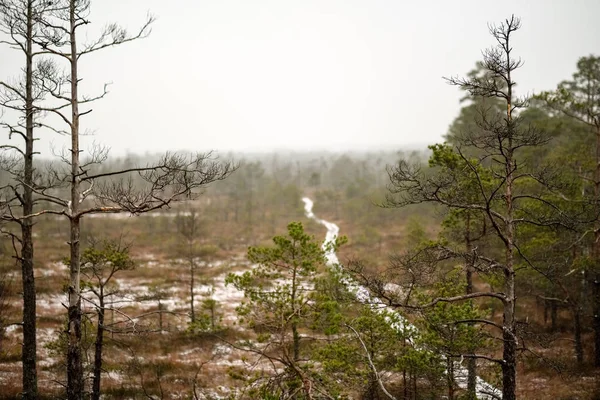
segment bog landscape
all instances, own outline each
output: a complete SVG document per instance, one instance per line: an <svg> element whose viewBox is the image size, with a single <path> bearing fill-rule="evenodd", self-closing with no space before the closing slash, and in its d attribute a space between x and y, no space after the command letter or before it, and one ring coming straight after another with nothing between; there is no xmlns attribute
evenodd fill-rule
<svg viewBox="0 0 600 400"><path fill-rule="evenodd" d="M87 72L137 56L122 52L105 65L100 60L104 55L146 44L167 33L152 13L132 29L113 23L97 25L91 0L0 0L0 73L0 203L0 399L319 399L538 399L600 399L600 55L579 54L567 73L542 90L521 91L521 74L529 55L519 50L528 23L511 14L480 20L488 47L472 50L471 70L447 72L441 83L461 96L458 107L437 140L419 145L418 132L403 144L337 146L327 134L314 149L267 145L233 124L254 121L224 98L206 100L195 92L195 67L187 61L169 79L185 78L185 85L170 85L170 105L137 97L137 105L104 114L101 104L111 102L110 86L87 83ZM252 111L264 101L282 104L283 116L273 110L272 143L294 143L293 126L316 117L314 106L322 96L327 121L355 88L329 102L327 92L301 91L302 78L291 70L260 83L268 94L288 85L295 99L241 92ZM257 22L249 32L235 31L234 22L253 19L229 10L221 15L202 1L200 7L232 34L232 44L266 31L252 46L279 40L294 51L310 51L301 42L285 41L290 30L336 23L332 15L312 9L259 1L244 11L262 9L256 16L268 20L279 11L303 23L267 26ZM230 80L258 59L265 69L282 59L274 46L272 59L260 61L260 52L248 51L248 66L205 58ZM135 137L139 146L127 151L102 144L102 126L116 121L123 142ZM196 41L227 46L229 41L198 27ZM294 59L300 70L328 68L326 56L321 63ZM172 102L180 112L168 116L186 129L160 125ZM143 96L161 95L163 77L154 77ZM333 36L314 36L340 58ZM353 7L335 3L332 9L347 17ZM136 112L144 131L126 128ZM206 104L210 111L187 112L189 104ZM344 130L336 141L352 143L352 133ZM377 142L379 128L361 134ZM127 91L128 81L118 99L141 94ZM209 150L222 138L232 145ZM213 131L198 120L218 121ZM292 111L298 119L279 127ZM380 15L364 4L370 19ZM195 152L199 139L208 150ZM217 73L205 82L219 82ZM310 101L297 97L310 92ZM174 144L184 136L191 142Z"/></svg>

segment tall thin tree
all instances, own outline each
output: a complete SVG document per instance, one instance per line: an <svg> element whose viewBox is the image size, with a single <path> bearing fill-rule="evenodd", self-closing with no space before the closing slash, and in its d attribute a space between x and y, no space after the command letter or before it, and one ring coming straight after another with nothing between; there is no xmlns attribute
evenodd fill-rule
<svg viewBox="0 0 600 400"><path fill-rule="evenodd" d="M54 131L68 134L71 140L69 152L61 155L61 161L67 165L66 169L56 168L51 175L55 182L69 191L69 195L65 197L33 189L40 198L53 203L57 207L40 210L35 214L54 214L66 217L70 226L70 253L68 301L67 394L69 400L81 399L84 395L84 386L81 343L82 337L81 325L82 319L80 275L81 259L80 240L81 222L85 215L93 213L106 213L127 212L138 214L169 206L173 202L193 197L198 189L214 181L226 178L234 168L230 163L221 163L209 154L165 154L156 162L148 165L113 171L95 172L94 168L108 158L107 149L95 146L87 158L83 159L80 140L81 130L81 118L91 112L89 104L107 95L106 87L99 95L87 97L80 94L79 86L81 79L79 72L79 63L82 58L93 53L148 36L154 18L150 16L136 33L131 35L124 29L115 24L108 25L95 40L83 45L79 40L79 31L89 23L90 0L60 0L51 11L40 18L42 37L33 41L42 49L41 53L51 56L54 60L45 64L40 77L43 87L54 100L39 109L49 114L56 116L67 128L50 127ZM66 65L66 74L61 74L61 63ZM133 176L138 176L139 185L134 184Z"/></svg>
<svg viewBox="0 0 600 400"><path fill-rule="evenodd" d="M532 170L522 155L522 148L545 145L548 140L544 134L530 125L525 124L515 111L526 105L525 101L517 98L514 93L515 82L512 74L521 66L521 61L512 54L512 36L520 27L520 20L513 16L499 25L489 27L497 45L483 52L483 66L488 73L478 76L447 79L450 84L461 87L473 95L502 100L504 107L504 114L481 112L477 121L482 130L464 132L457 136L451 149L453 156L461 162L452 168L435 168L426 171L403 160L389 170L391 183L387 206L399 207L426 202L436 203L457 211L469 211L483 215L499 246L500 252L474 248L468 252L441 244L431 246L426 262L437 262L460 257L478 274L490 274L501 279L501 290L475 291L461 295L437 298L427 304L396 304L405 307L431 307L439 303L483 299L500 302L504 314L501 325L489 319L470 319L456 322L483 324L498 330L498 338L502 344L502 358L496 358L483 354L467 354L463 356L486 359L498 363L502 370L502 399L516 400L517 356L522 344L518 337L516 313L516 274L524 268L537 269L528 260L519 243L519 227L526 224L549 226L567 223L568 217L551 201L553 186L544 170ZM476 194L462 190L462 185L469 176L477 189ZM386 292L380 291L378 295L386 298Z"/></svg>
<svg viewBox="0 0 600 400"><path fill-rule="evenodd" d="M12 180L2 188L6 195L0 201L1 220L18 224L20 230L20 236L8 230L3 232L11 235L15 244L16 256L21 266L23 309L23 339L22 358L23 380L23 398L28 399L37 399L36 334L36 294L34 272L33 216L35 202L33 188L40 185L34 178L34 128L39 127L36 104L45 95L37 80L34 58L37 54L34 40L40 36L38 19L52 8L51 2L36 0L0 0L0 42L21 53L24 62L23 75L15 83L0 80L0 106L7 111L7 116L0 122L0 126L8 131L9 142L0 146L2 151L0 167L10 174ZM20 142L13 145L13 139Z"/></svg>

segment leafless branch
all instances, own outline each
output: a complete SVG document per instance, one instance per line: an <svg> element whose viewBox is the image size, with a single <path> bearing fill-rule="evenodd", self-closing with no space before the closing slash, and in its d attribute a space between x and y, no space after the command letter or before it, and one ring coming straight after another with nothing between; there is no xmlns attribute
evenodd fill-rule
<svg viewBox="0 0 600 400"><path fill-rule="evenodd" d="M381 389L388 398L392 400L397 400L386 388L382 381L378 371L373 362L370 355L369 350L357 331L351 326L347 324L344 325L353 332L361 344L365 352L369 365L373 372L374 376L378 383Z"/></svg>

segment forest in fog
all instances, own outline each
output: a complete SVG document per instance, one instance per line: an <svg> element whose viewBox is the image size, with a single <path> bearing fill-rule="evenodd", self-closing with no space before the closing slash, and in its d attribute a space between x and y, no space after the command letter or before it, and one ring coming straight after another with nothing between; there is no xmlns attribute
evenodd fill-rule
<svg viewBox="0 0 600 400"><path fill-rule="evenodd" d="M133 32L111 23L93 36L86 30L93 14L90 0L0 0L0 43L21 63L12 76L0 80L0 399L366 399L563 399L600 399L600 55L582 54L568 75L551 87L528 94L519 92L520 70L529 55L519 52L523 24L515 14L488 24L490 46L474 54L471 71L448 71L444 81L461 94L460 109L438 142L422 148L406 146L387 150L222 152L168 151L163 153L133 152L113 156L101 140L84 147L90 129L85 120L98 102L111 102L107 86L90 93L79 85L85 80L84 61L147 39L157 20L151 15ZM46 154L39 137L67 138L69 145Z"/></svg>

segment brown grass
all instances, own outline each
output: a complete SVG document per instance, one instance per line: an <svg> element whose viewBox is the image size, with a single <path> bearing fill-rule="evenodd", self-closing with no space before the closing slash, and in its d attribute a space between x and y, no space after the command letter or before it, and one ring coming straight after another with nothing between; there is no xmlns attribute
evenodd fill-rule
<svg viewBox="0 0 600 400"><path fill-rule="evenodd" d="M136 270L119 272L117 280L139 292L131 293L133 302L122 309L130 315L157 311L158 301L139 301L143 291L154 286L168 290L167 313L163 313L163 333L158 330L159 314L150 314L135 325L121 324L127 333L108 334L105 355L106 373L103 377L103 391L108 398L140 398L145 389L148 394L159 395L162 388L165 399L175 394L190 394L195 380L198 387L226 394L221 387L232 388L241 383L229 377L228 371L246 355L229 349L223 355L217 349L226 349L215 336L187 334L189 269L183 257L177 249L180 241L172 216L142 216L121 219L89 218L84 221L84 236L120 238L131 245L132 255L139 262ZM64 222L47 217L36 224L36 282L38 290L40 379L40 398L53 398L62 390L54 380L64 380L64 370L59 359L52 359L45 345L57 337L64 323L65 312L60 303L65 301L63 291L67 270L60 262L68 252L66 244L68 231ZM340 261L359 258L376 270L387 265L389 254L402 251L406 246L406 220L417 213L431 238L437 234L434 214L417 211L401 211L395 210L369 211L364 204L342 204L337 211L331 204L316 204L314 212L321 218L338 223L342 235L349 236L349 243L340 250ZM303 220L307 232L318 238L324 237L324 227L301 216L303 210L293 210L288 213L257 213L252 227L243 218L236 222L231 213L227 220L202 202L202 211L206 216L206 229L200 243L215 246L217 251L198 268L198 285L221 280L228 272L238 272L248 268L245 256L248 245L270 245L273 234L282 234L290 220ZM542 349L545 357L564 367L560 371L529 357L519 363L518 394L520 399L592 399L600 397L598 371L590 368L578 369L574 366L572 348L568 333L559 333L549 350ZM0 350L0 400L18 398L20 387L20 329L15 329L3 340ZM18 294L21 283L16 265L6 255L2 262L4 270L13 274L13 293L9 300L8 312L12 321L18 321L21 308ZM218 333L231 341L252 336L233 324L235 302L226 301L219 310L233 318L223 320L226 329ZM542 326L541 311L533 302L525 301L520 315L532 315L532 322ZM206 266L216 261L222 262L214 266ZM590 343L585 352L590 355ZM8 243L3 242L4 248L9 249ZM586 343L592 342L588 333Z"/></svg>

